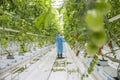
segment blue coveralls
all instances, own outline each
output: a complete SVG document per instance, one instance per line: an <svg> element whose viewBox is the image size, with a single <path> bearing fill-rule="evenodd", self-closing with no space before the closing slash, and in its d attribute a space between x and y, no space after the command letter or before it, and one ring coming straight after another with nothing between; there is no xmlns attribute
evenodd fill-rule
<svg viewBox="0 0 120 80"><path fill-rule="evenodd" d="M63 52L63 45L64 41L63 37L58 35L56 38L56 40L57 52L58 54L62 54Z"/></svg>

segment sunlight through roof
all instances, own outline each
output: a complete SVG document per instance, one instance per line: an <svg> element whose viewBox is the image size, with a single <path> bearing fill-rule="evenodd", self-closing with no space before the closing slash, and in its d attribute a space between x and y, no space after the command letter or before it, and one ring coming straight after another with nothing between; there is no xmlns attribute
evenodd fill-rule
<svg viewBox="0 0 120 80"><path fill-rule="evenodd" d="M51 5L55 8L59 8L62 7L63 3L64 3L63 0L52 0L53 4Z"/></svg>

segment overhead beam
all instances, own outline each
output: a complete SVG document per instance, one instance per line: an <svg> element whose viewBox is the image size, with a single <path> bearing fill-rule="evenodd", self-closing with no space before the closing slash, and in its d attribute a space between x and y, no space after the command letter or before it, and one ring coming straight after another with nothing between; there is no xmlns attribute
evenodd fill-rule
<svg viewBox="0 0 120 80"><path fill-rule="evenodd" d="M120 14L117 15L113 17L108 20L110 22L112 22L116 20L120 19Z"/></svg>
<svg viewBox="0 0 120 80"><path fill-rule="evenodd" d="M20 32L20 31L7 28L0 27L0 30L2 30L14 32Z"/></svg>
<svg viewBox="0 0 120 80"><path fill-rule="evenodd" d="M38 36L38 34L34 34L29 32L27 32L27 34L35 36Z"/></svg>
<svg viewBox="0 0 120 80"><path fill-rule="evenodd" d="M0 30L10 31L11 32L16 32L14 33L21 32L19 30L15 30L13 29L0 27ZM38 34L35 34L28 32L25 34L36 36L38 36Z"/></svg>

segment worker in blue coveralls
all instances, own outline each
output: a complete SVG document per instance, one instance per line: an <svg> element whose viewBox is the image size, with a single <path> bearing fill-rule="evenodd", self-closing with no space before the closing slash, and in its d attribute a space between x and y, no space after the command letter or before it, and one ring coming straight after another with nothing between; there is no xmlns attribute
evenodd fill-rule
<svg viewBox="0 0 120 80"><path fill-rule="evenodd" d="M63 46L64 40L62 34L61 35L60 31L56 37L56 41L57 51L58 58L63 58L62 54L63 56Z"/></svg>

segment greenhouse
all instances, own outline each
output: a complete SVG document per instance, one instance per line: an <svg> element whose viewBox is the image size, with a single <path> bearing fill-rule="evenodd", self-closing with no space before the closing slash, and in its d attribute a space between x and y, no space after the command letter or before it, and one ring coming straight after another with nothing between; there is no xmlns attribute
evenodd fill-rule
<svg viewBox="0 0 120 80"><path fill-rule="evenodd" d="M0 0L0 80L120 80L120 0Z"/></svg>

